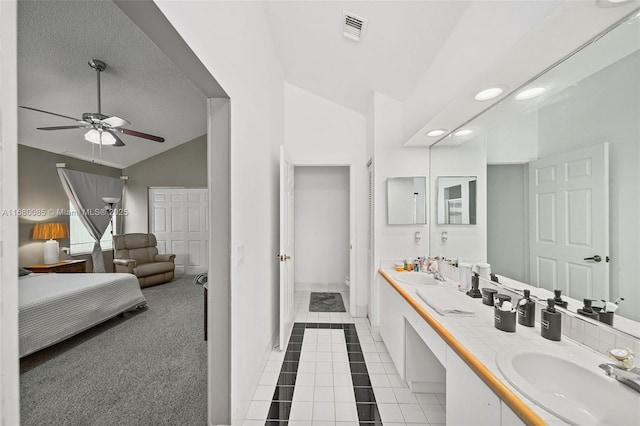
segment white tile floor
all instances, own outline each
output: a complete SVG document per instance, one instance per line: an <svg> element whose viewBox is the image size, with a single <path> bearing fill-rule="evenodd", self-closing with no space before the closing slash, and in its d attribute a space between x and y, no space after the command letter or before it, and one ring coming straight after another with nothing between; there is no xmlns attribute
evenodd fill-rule
<svg viewBox="0 0 640 426"><path fill-rule="evenodd" d="M359 425L345 339L344 331L335 329L306 329L304 336L288 425L292 426L305 425L311 426L322 425ZM355 323L355 325L382 421L386 425L405 425L409 426L426 425L434 426L446 424L445 394L413 394L398 374L387 350L380 338L372 334L368 320L363 318L353 318L347 313L316 313L308 311L310 291L300 291L295 293L296 311L295 322ZM244 422L244 426L264 425L276 385L285 353L275 349L271 354L255 392ZM324 286L321 291L341 291L346 306L348 306L348 295L346 288L328 289Z"/></svg>

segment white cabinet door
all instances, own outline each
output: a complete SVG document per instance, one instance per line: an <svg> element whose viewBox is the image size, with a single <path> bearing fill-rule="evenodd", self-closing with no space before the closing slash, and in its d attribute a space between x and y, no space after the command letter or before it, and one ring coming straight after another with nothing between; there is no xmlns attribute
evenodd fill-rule
<svg viewBox="0 0 640 426"><path fill-rule="evenodd" d="M177 274L195 274L208 271L208 222L207 189L167 188L149 188L149 231L155 235L158 242L158 249L160 253L172 253L176 255L175 261Z"/></svg>
<svg viewBox="0 0 640 426"><path fill-rule="evenodd" d="M608 144L602 144L560 155L531 162L529 166L530 208L530 276L533 284L550 290L561 289L564 294L576 299L609 299L609 272L608 261L609 247Z"/></svg>

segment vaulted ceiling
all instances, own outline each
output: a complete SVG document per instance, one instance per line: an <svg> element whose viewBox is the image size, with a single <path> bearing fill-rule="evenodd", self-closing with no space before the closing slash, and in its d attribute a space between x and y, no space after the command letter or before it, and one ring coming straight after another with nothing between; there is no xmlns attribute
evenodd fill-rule
<svg viewBox="0 0 640 426"><path fill-rule="evenodd" d="M51 115L19 109L19 143L37 148L120 168L124 168L200 136L206 133L206 98L142 31L111 1L21 1L18 5L18 104L81 119L83 112L97 112L96 72L87 65L90 59L100 59L107 63L107 69L101 74L102 109L104 114L118 116L131 122L128 128L164 137L166 142L160 143L125 135L120 135L126 147L104 147L100 153L99 146L84 141L84 129L44 131L35 128L45 126L74 125L73 121Z"/></svg>
<svg viewBox="0 0 640 426"><path fill-rule="evenodd" d="M575 1L556 0L380 1L261 1L286 81L303 89L358 112L365 114L375 90L404 103L405 139L414 145L429 145L422 133L431 126L453 128L492 104L473 102L473 93L485 85L504 84L509 92L638 6L639 0L631 0L616 7L609 0ZM62 118L25 110L19 112L19 135L21 144L119 167L126 167L206 133L205 97L155 45L110 1L43 1L21 0L19 4L18 40L19 104L76 117L96 110L96 76L86 63L93 58L104 60L109 66L102 76L102 112L130 120L132 129L163 136L167 141L163 144L122 135L126 147L104 149L99 153L96 146L85 142L82 130L40 131L35 127L73 124ZM368 20L368 26L360 43L344 37L342 31L343 12L350 12ZM231 34L229 42L243 35Z"/></svg>

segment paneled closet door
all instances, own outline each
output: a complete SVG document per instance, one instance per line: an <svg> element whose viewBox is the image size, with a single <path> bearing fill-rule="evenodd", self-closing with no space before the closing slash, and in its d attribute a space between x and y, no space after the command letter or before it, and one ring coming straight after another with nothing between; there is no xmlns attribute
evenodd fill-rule
<svg viewBox="0 0 640 426"><path fill-rule="evenodd" d="M176 257L175 261L177 274L194 274L208 271L208 224L207 189L177 188L149 188L149 232L154 233L158 242L158 249L160 253L174 253Z"/></svg>

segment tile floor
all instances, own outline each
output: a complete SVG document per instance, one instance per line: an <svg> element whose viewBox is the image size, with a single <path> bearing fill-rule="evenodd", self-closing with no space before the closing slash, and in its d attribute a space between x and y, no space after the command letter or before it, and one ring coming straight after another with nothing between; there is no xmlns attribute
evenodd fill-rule
<svg viewBox="0 0 640 426"><path fill-rule="evenodd" d="M348 350L344 329L316 328L305 328L298 363L285 360L286 352L277 350L272 352L261 377L243 424L247 426L273 424L296 426L334 425L339 426L381 424L364 422L365 415L357 411L366 406L360 403L368 398L375 400L381 421L385 425L429 425L434 426L446 424L445 394L412 393L398 373L382 340L372 332L367 319L353 318L347 313L316 313L308 311L310 291L296 292L296 323L323 323L354 324L370 383L358 383L365 377L352 369L359 367ZM280 412L288 414L288 422L267 420L268 416L274 419L272 401L282 401L278 403ZM287 379L288 364L296 367L294 383ZM344 302L348 307L348 293L342 291ZM372 388L374 399L367 396ZM333 291L325 288L320 291ZM356 405L356 393L359 399Z"/></svg>

